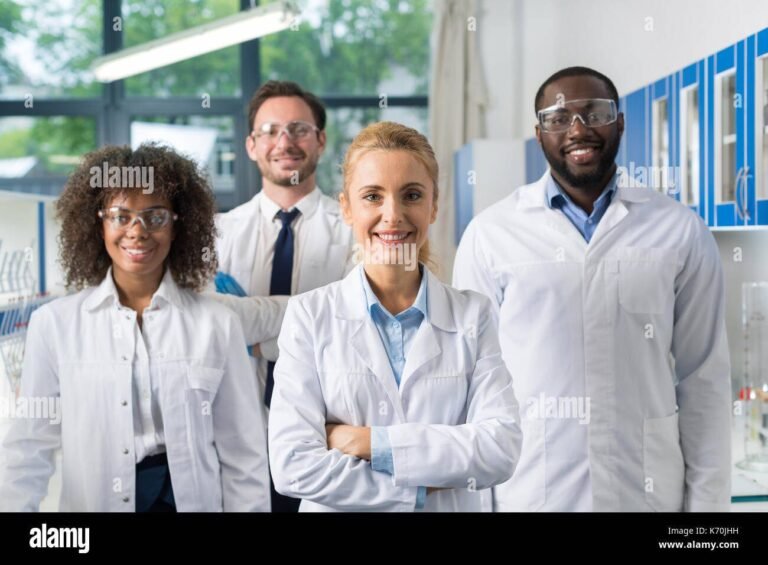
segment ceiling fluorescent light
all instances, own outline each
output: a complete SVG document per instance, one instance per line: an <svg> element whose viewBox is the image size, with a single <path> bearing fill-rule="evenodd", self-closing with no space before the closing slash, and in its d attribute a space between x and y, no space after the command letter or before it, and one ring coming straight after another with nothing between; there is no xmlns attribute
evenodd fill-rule
<svg viewBox="0 0 768 565"><path fill-rule="evenodd" d="M289 27L300 12L291 1L278 1L264 6L250 9L231 16L114 53L94 60L92 68L97 80L104 82L110 82L145 72L283 30Z"/></svg>

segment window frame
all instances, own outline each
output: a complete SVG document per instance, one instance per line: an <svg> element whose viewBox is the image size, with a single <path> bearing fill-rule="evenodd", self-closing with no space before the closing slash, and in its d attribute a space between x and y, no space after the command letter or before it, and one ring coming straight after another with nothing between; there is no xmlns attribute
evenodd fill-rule
<svg viewBox="0 0 768 565"><path fill-rule="evenodd" d="M246 123L248 102L261 83L260 39L256 39L240 45L239 71L242 96L215 97L215 109L202 110L199 98L189 97L150 98L126 96L124 79L101 85L101 97L84 98L36 99L33 108L24 108L24 100L0 100L0 117L15 117L64 116L91 117L95 119L97 147L107 144L130 144L130 118L137 115L152 116L220 115L233 117L234 127L235 165L235 190L231 193L215 193L219 210L228 210L250 199L261 184L258 169L248 158L244 142L249 130ZM35 195L58 196L67 178L56 176L44 178L0 178L0 190L12 191ZM122 0L102 0L102 54L107 55L119 51L123 44L123 32L111 29L115 17L122 17ZM328 110L343 108L378 108L380 103L379 95L364 96L319 95ZM425 95L387 96L387 107L428 108L428 96ZM240 11L252 8L252 0L240 0Z"/></svg>

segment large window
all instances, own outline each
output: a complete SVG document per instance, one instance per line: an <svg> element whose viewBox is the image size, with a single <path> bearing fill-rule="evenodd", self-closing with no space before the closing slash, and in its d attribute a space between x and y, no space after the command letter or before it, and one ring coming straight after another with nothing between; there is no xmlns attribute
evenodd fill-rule
<svg viewBox="0 0 768 565"><path fill-rule="evenodd" d="M340 167L347 148L356 134L366 125L373 122L386 120L398 122L426 133L427 123L427 108L399 107L390 108L342 107L329 110L326 129L327 135L327 143L325 152L318 166L318 186L325 193L331 195L340 192L342 184Z"/></svg>
<svg viewBox="0 0 768 565"><path fill-rule="evenodd" d="M67 116L37 117L18 116L18 117L0 117L0 178L54 178L70 173L83 154L96 148L96 130L94 118Z"/></svg>
<svg viewBox="0 0 768 565"><path fill-rule="evenodd" d="M427 0L413 0L406 2L395 0L316 0L308 2L296 27L288 32L265 37L261 42L262 74L267 78L294 80L320 95L399 96L426 95L428 87L429 41L431 18L427 10Z"/></svg>
<svg viewBox="0 0 768 565"><path fill-rule="evenodd" d="M429 69L430 0L304 0L298 3L302 11L292 29L109 84L95 82L89 67L96 56L140 44L250 8L250 0L0 0L0 189L57 195L80 154L106 143L131 144L147 138L171 143L191 131L205 148L199 159L207 168L221 209L228 209L249 199L261 186L257 169L244 150L244 141L249 129L245 112L252 92L267 79L293 80L321 97L328 108L328 146L318 168L318 184L326 194L341 190L339 164L352 137L369 122L384 119L397 120L427 133L427 97Z"/></svg>
<svg viewBox="0 0 768 565"><path fill-rule="evenodd" d="M233 193L235 189L235 175L234 126L232 118L228 116L213 116L184 115L161 117L132 117L130 134L132 147L136 147L141 143L147 141L161 142L173 146L180 152L192 158L207 169L212 182L212 187L216 193Z"/></svg>
<svg viewBox="0 0 768 565"><path fill-rule="evenodd" d="M0 100L23 100L28 106L36 100L70 97L98 97L102 89L90 71L91 60L102 52L102 17L101 0L55 0L42 2L37 0L0 0Z"/></svg>
<svg viewBox="0 0 768 565"><path fill-rule="evenodd" d="M240 96L239 53L237 45L126 79L125 84L127 96L158 97L187 96ZM175 33L234 14L239 8L239 0L188 0L184 1L146 0L123 0L121 4L124 30L123 39L124 47L131 47Z"/></svg>

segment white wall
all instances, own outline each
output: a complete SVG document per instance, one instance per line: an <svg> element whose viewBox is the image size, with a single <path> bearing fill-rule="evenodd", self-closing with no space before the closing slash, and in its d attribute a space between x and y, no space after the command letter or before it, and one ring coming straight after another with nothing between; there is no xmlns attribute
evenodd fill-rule
<svg viewBox="0 0 768 565"><path fill-rule="evenodd" d="M479 43L489 92L489 106L487 110L487 137L532 137L534 121L533 100L539 85L552 73L567 66L578 65L593 67L611 78L622 95L673 72L768 26L768 0L482 0L482 11L478 18Z"/></svg>

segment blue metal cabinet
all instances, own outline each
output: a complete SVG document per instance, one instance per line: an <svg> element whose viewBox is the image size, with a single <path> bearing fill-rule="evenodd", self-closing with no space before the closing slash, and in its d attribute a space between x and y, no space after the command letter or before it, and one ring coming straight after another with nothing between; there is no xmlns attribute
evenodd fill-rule
<svg viewBox="0 0 768 565"><path fill-rule="evenodd" d="M754 198L755 223L759 225L768 225L768 167L765 163L761 164L763 157L761 153L767 150L766 128L768 124L768 94L765 90L765 85L768 81L767 73L762 70L768 57L768 27L747 40L746 56L748 67L747 79L749 91L753 93L752 116L747 118L747 125L755 128L750 136L756 146L752 154L753 164L751 170L755 172L752 178L750 198ZM758 67L762 68L759 73Z"/></svg>

